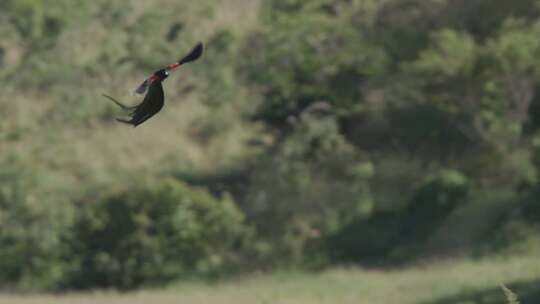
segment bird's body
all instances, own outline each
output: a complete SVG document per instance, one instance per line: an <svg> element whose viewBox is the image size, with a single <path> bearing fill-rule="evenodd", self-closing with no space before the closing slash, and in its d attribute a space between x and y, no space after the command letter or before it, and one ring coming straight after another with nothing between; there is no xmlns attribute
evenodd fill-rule
<svg viewBox="0 0 540 304"><path fill-rule="evenodd" d="M163 108L164 104L164 93L161 81L156 81L151 84L145 97L139 107L137 107L134 111L130 121L118 119L119 121L127 123L132 124L136 126L142 123L157 113Z"/></svg>
<svg viewBox="0 0 540 304"><path fill-rule="evenodd" d="M177 62L155 72L134 91L139 94L147 93L141 103L135 106L126 106L110 96L103 94L103 96L111 100L130 115L130 120L117 118L117 120L124 123L133 125L135 127L141 124L159 112L164 107L164 93L162 83L169 75L169 71L173 71L180 66L185 63L193 61L197 59L201 56L203 49L202 45L200 42L190 53Z"/></svg>
<svg viewBox="0 0 540 304"><path fill-rule="evenodd" d="M145 96L143 100L139 105L131 107L125 105L121 103L113 98L109 96L104 94L104 96L112 100L112 101L130 114L131 118L130 120L122 119L117 117L117 121L132 125L135 127L148 119L157 113L163 108L164 104L164 94L162 85L160 81L154 81L149 87L148 92Z"/></svg>

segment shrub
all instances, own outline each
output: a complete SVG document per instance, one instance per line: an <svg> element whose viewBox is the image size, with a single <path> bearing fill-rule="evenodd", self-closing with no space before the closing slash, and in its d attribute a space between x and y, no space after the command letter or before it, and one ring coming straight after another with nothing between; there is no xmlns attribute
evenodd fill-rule
<svg viewBox="0 0 540 304"><path fill-rule="evenodd" d="M191 188L180 182L169 179L150 183L139 189L133 188L107 195L102 199L86 202L82 207L80 219L75 227L74 254L78 259L66 284L76 288L95 287L106 287L131 288L146 284L153 284L169 280L184 272L207 272L223 266L229 250L241 240L244 231L243 216L228 196L218 200L206 192Z"/></svg>
<svg viewBox="0 0 540 304"><path fill-rule="evenodd" d="M376 212L370 217L366 219L362 218L352 223L326 239L325 245L329 255L334 262L348 261L359 262L375 262L385 258L390 251L395 248L400 240L400 219L401 215L397 212L385 212Z"/></svg>
<svg viewBox="0 0 540 304"><path fill-rule="evenodd" d="M45 174L42 170L27 165L23 165L17 161L11 161L0 165L0 286L6 289L14 288L22 290L52 289L61 279L66 269L62 259L65 247L63 241L67 236L73 223L74 208L67 190L69 185L51 173Z"/></svg>
<svg viewBox="0 0 540 304"><path fill-rule="evenodd" d="M314 117L304 113L295 124L292 134L275 146L252 167L242 207L256 227L261 241L266 242L265 251L266 257L278 262L299 261L305 257L307 247L313 242L325 235L337 230L368 211L371 205L367 182L372 170L370 163L363 161L360 156L346 141L338 131L336 121L332 118Z"/></svg>
<svg viewBox="0 0 540 304"><path fill-rule="evenodd" d="M401 262L417 253L418 246L422 246L424 240L433 233L442 222L456 207L465 202L468 193L469 185L468 179L459 172L452 170L445 170L429 176L424 180L413 194L408 205L401 210L387 211L377 211L368 218L361 218L344 227L326 239L327 250L332 258L336 261L375 262Z"/></svg>
<svg viewBox="0 0 540 304"><path fill-rule="evenodd" d="M405 237L420 238L427 235L435 230L438 225L457 207L465 202L470 186L468 179L460 171L450 170L443 170L435 174L428 176L422 183L415 192L411 201L404 213L404 219L402 231Z"/></svg>

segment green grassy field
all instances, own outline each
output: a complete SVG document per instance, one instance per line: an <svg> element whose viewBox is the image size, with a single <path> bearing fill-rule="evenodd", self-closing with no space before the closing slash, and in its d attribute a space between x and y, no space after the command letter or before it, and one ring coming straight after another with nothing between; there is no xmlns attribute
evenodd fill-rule
<svg viewBox="0 0 540 304"><path fill-rule="evenodd" d="M278 273L270 275L258 275L218 284L190 283L182 283L158 290L147 290L124 294L113 292L104 292L58 295L0 295L0 303L12 304L57 303L159 303L163 304L174 303L306 303L404 303L506 303L505 296L499 285L503 283L519 294L522 303L531 303L538 299L538 281L540 277L540 264L536 257L514 257L474 261L470 260L457 260L413 266L398 270L390 270L347 268L335 269L313 274L297 273Z"/></svg>

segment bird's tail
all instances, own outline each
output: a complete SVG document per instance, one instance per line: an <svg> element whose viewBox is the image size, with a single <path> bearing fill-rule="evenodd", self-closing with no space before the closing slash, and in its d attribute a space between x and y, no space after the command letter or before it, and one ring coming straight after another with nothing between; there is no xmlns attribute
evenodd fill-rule
<svg viewBox="0 0 540 304"><path fill-rule="evenodd" d="M114 98L108 95L104 94L101 95L103 96L114 102L117 105L123 109L123 110L130 111L130 112L135 110L136 108L136 106L127 106L123 104Z"/></svg>

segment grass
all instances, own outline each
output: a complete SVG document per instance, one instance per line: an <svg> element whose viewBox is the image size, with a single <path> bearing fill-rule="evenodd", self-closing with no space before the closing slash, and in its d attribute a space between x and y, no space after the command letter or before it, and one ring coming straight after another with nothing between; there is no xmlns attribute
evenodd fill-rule
<svg viewBox="0 0 540 304"><path fill-rule="evenodd" d="M291 272L266 275L255 275L231 281L213 284L190 282L179 282L164 289L138 291L125 294L105 291L88 293L56 295L0 295L0 304L69 303L108 303L117 304L158 303L162 304L177 303L234 303L238 304L269 303L356 303L398 303L402 304L413 303L505 303L509 294L499 287L503 284L519 295L520 301L527 303L527 298L531 299L533 293L539 291L540 267L537 257L516 257L512 258L494 258L476 261L470 260L460 260L430 263L397 270L386 270L351 268L334 269L314 274Z"/></svg>
<svg viewBox="0 0 540 304"><path fill-rule="evenodd" d="M141 98L129 97L127 93L160 64L165 64L192 46L198 40L210 44L216 32L227 30L239 37L245 35L258 21L257 17L260 1L219 0L212 4L170 0L159 0L154 3L134 0L118 5L111 5L122 17L113 22L98 11L109 6L108 1L97 1L90 3L76 17L69 13L54 49L54 60L49 60L45 50L37 62L57 66L65 79L53 80L49 67L43 75L33 71L20 80L10 79L0 99L0 105L5 113L10 113L0 124L0 152L0 161L14 154L25 163L40 166L78 181L81 189L90 184L119 180L127 176L145 173L157 175L165 171L217 171L235 159L247 153L244 142L255 134L235 116L229 115L230 128L219 128L220 133L208 142L200 143L196 133L200 127L197 122L207 122L210 108L202 103L205 97L205 76L199 74L212 68L212 52L207 52L201 60L184 71L176 73L168 79L164 89L167 97L165 109L154 118L136 129L115 122L113 118L122 115L121 111L101 96L101 93L108 93L130 104L138 103ZM177 40L163 43L163 47L173 51L171 57L162 54L157 64L147 67L135 67L133 63L119 64L123 58L138 63L140 53L132 51L126 39L151 39L144 29L151 28L158 42L163 40L172 24L181 21L185 27ZM0 47L7 45L25 45L20 37L12 33L16 42L9 40L9 36L0 36ZM0 32L15 32L7 18L0 17ZM6 67L16 68L20 62L10 55L4 59ZM232 101L224 100L220 112L235 107ZM191 92L184 90L197 84ZM48 85L35 85L44 81Z"/></svg>

